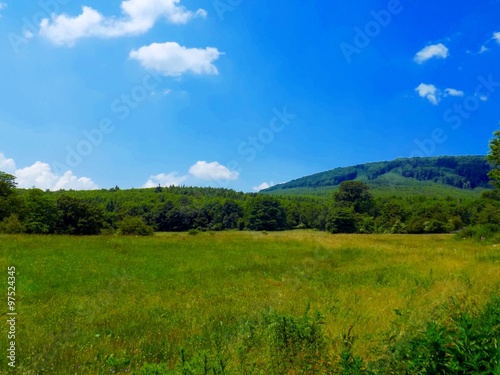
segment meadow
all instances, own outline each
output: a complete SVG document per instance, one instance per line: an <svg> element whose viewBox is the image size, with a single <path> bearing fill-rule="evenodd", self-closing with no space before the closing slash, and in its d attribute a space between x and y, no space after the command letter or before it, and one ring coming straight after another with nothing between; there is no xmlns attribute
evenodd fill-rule
<svg viewBox="0 0 500 375"><path fill-rule="evenodd" d="M95 237L17 235L0 235L0 260L5 296L7 292L7 267L16 266L17 350L16 369L9 369L6 356L0 356L0 373L33 374L107 374L111 373L164 374L241 374L362 373L371 369L380 373L397 363L398 343L427 330L429 322L445 324L459 311L478 315L491 299L500 294L500 246L456 239L451 235L334 235L316 231L297 230L282 232L205 232L194 235L183 233L156 234L152 237L99 236ZM4 354L8 349L7 326L0 336L0 348ZM6 298L0 308L7 313Z"/></svg>

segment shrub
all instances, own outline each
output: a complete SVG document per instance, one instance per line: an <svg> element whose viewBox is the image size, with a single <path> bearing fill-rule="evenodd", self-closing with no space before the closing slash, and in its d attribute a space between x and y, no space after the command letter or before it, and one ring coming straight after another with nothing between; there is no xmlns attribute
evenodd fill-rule
<svg viewBox="0 0 500 375"><path fill-rule="evenodd" d="M13 234L18 234L23 232L23 227L17 215L12 215L7 218L6 218L1 222L0 223L0 233Z"/></svg>
<svg viewBox="0 0 500 375"><path fill-rule="evenodd" d="M500 340L500 297L494 297L480 314L474 315L468 312L460 311L453 316L450 323L441 324L433 322L429 322L425 330L410 338L402 337L392 348L394 355L394 366L398 366L399 372L411 374L455 374L459 375L474 374L498 374L500 369L500 352L497 345Z"/></svg>
<svg viewBox="0 0 500 375"><path fill-rule="evenodd" d="M141 217L126 216L122 221L118 223L118 233L122 235L132 235L145 236L149 236L154 234L153 228L147 225Z"/></svg>
<svg viewBox="0 0 500 375"><path fill-rule="evenodd" d="M496 240L500 238L500 225L496 224L486 224L482 225L471 226L467 227L458 232L455 237L457 239L473 239L477 241L489 241Z"/></svg>
<svg viewBox="0 0 500 375"><path fill-rule="evenodd" d="M198 235L201 232L197 229L190 229L188 232L189 235L194 236Z"/></svg>

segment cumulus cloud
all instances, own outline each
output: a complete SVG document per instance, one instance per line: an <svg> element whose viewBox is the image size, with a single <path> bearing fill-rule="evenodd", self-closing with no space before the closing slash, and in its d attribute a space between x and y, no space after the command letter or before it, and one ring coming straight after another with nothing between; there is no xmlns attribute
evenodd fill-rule
<svg viewBox="0 0 500 375"><path fill-rule="evenodd" d="M438 91L435 85L421 83L415 90L417 91L420 97L423 97L428 99L432 104L437 105L439 101L438 94L437 96Z"/></svg>
<svg viewBox="0 0 500 375"><path fill-rule="evenodd" d="M174 24L184 24L196 17L206 17L207 13L203 8L193 12L180 5L180 0L127 0L121 2L122 17L106 17L96 10L87 6L82 7L82 13L74 18L66 14L52 15L51 19L44 18L40 25L40 34L57 45L73 46L77 40L90 37L109 38L143 34L150 30L161 17Z"/></svg>
<svg viewBox="0 0 500 375"><path fill-rule="evenodd" d="M258 192L262 190L268 189L269 188L275 185L273 182L267 183L268 182L263 182L263 183L257 186L253 187L253 191Z"/></svg>
<svg viewBox="0 0 500 375"><path fill-rule="evenodd" d="M15 172L16 166L15 161L12 159L6 158L4 154L2 153L0 153L0 171L2 171L11 174Z"/></svg>
<svg viewBox="0 0 500 375"><path fill-rule="evenodd" d="M218 75L218 70L213 62L218 59L221 54L216 48L208 47L204 49L192 48L188 48L181 46L175 42L168 42L164 43L153 43L148 46L144 46L136 50L131 51L130 58L137 60L144 68L155 71L164 75L176 77L188 72L199 75L203 74L214 75Z"/></svg>
<svg viewBox="0 0 500 375"><path fill-rule="evenodd" d="M419 96L427 99L434 105L438 105L441 99L448 96L461 97L465 94L463 91L452 88L447 88L443 90L438 89L435 85L431 84L427 84L421 83L415 90L419 95Z"/></svg>
<svg viewBox="0 0 500 375"><path fill-rule="evenodd" d="M174 172L175 173L164 174L160 174L151 176L147 182L142 186L145 188L150 188L155 187L159 185L168 187L169 186L178 186L182 184L189 176L180 176Z"/></svg>
<svg viewBox="0 0 500 375"><path fill-rule="evenodd" d="M448 51L449 51L447 47L441 43L434 45L430 45L424 48L415 55L414 60L416 63L421 64L428 60L433 58L437 58L446 59L448 56Z"/></svg>
<svg viewBox="0 0 500 375"><path fill-rule="evenodd" d="M21 169L16 169L16 162L12 159L6 158L4 154L0 152L0 170L14 175L19 188L30 188L35 187L44 190L48 189L55 191L63 189L68 190L89 190L98 189L98 187L90 178L84 177L79 178L70 171L65 172L62 176L55 173L49 164L38 161L32 165Z"/></svg>
<svg viewBox="0 0 500 375"><path fill-rule="evenodd" d="M68 190L91 190L98 189L98 187L90 178L84 177L79 178L70 171L65 172L62 176L60 176L53 172L49 164L38 161L31 166L16 170L15 173L17 183L20 188L28 188L35 187L44 190L48 189L54 191L63 189Z"/></svg>
<svg viewBox="0 0 500 375"><path fill-rule="evenodd" d="M238 172L229 170L228 168L215 161L214 162L199 161L189 169L189 173L195 177L199 179L208 181L221 180L236 180L240 177Z"/></svg>

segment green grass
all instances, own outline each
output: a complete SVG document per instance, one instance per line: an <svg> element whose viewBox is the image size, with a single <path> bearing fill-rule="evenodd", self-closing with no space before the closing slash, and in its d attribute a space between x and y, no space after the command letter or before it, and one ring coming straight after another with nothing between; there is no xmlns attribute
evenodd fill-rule
<svg viewBox="0 0 500 375"><path fill-rule="evenodd" d="M333 368L342 361L348 331L350 353L368 363L383 360L386 355L387 339L392 333L401 336L423 329L429 321L445 322L456 307L475 311L483 307L500 286L500 247L455 240L451 236L333 235L309 230L266 234L245 232L163 234L147 238L123 237L0 236L0 269L4 270L5 295L7 288L7 267L14 265L17 271L17 361L17 373L98 374L138 372L142 367L142 373L204 373L200 369L209 368L212 373L285 373L278 356L290 358L289 373L318 373L318 369L303 370L301 363L321 363L322 368ZM288 326L298 337L290 347L281 331L287 332ZM8 339L6 333L0 336L0 349L6 353ZM0 373L8 372L7 358L0 356ZM309 305L310 313L303 315Z"/></svg>

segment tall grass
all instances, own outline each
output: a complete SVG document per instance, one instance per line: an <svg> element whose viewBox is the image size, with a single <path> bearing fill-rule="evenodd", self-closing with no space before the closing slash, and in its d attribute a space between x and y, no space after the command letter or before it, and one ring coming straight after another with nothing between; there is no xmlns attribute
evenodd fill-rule
<svg viewBox="0 0 500 375"><path fill-rule="evenodd" d="M128 237L102 237L0 236L0 269L4 269L7 284L7 266L16 265L18 297L18 373L98 374L103 373L176 373L191 374L324 373L368 371L370 362L382 368L391 364L390 347L397 338L416 337L431 322L445 326L455 311L479 311L499 289L499 248L466 241L458 242L446 235L426 236L353 235L335 236L308 230L268 234L245 232L201 233L195 236L184 234L167 234L144 238ZM0 372L7 372L6 358L0 356ZM7 334L0 342L0 350L7 351Z"/></svg>

